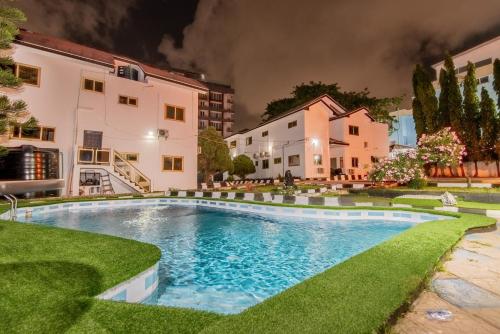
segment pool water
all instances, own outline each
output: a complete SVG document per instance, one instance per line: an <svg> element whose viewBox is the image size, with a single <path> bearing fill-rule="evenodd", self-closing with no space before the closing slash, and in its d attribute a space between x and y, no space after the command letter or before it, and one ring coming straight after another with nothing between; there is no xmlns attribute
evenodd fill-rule
<svg viewBox="0 0 500 334"><path fill-rule="evenodd" d="M411 227L415 223L401 222L385 222L381 220L359 220L353 221L326 219L311 219L260 215L238 211L192 206L164 205L160 206L135 206L123 208L104 208L44 213L38 213L29 220L42 224L118 236L154 244L161 248L162 254L159 267L159 286L154 298L147 302L162 305L193 308L224 313L237 313L270 297L365 250L374 246Z"/></svg>

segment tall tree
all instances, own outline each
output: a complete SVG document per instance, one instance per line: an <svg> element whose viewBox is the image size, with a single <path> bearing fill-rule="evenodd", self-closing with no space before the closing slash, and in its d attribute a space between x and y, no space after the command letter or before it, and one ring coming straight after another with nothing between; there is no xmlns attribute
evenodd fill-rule
<svg viewBox="0 0 500 334"><path fill-rule="evenodd" d="M422 135L427 133L425 117L422 110L422 106L419 100L415 98L414 98L412 102L412 112L415 125L415 129L417 137L419 139Z"/></svg>
<svg viewBox="0 0 500 334"><path fill-rule="evenodd" d="M446 70L442 67L439 74L439 80L440 92L439 96L438 117L438 128L442 128L451 126L450 119L448 98L449 96L449 81Z"/></svg>
<svg viewBox="0 0 500 334"><path fill-rule="evenodd" d="M435 133L438 129L437 119L438 117L438 102L436 97L436 93L432 84L430 77L423 67L419 64L417 64L414 71L413 76L414 106L418 109L416 113L420 113L416 118L422 117L424 122L423 127L422 126L424 133ZM416 99L418 103L414 103Z"/></svg>
<svg viewBox="0 0 500 334"><path fill-rule="evenodd" d="M477 95L477 81L475 73L475 65L468 61L467 68L467 73L464 80L464 88L463 92L464 96L463 103L463 118L461 122L462 125L460 135L468 153L467 159L474 161L475 167L475 177L478 174L477 161L481 159L481 152L480 148L481 132L479 122L480 118L479 109L479 101Z"/></svg>
<svg viewBox="0 0 500 334"><path fill-rule="evenodd" d="M18 26L26 20L25 15L20 10L5 5L5 2L0 2L0 88L17 88L22 84L21 80L17 78L12 69L13 61L11 57L5 55L15 37L19 32ZM28 119L27 106L25 102L21 101L12 101L5 95L0 95L0 136L4 136L8 134L10 130L13 126L22 125L24 128L36 126L36 121L32 118ZM7 151L6 147L0 146L0 156L5 155Z"/></svg>
<svg viewBox="0 0 500 334"><path fill-rule="evenodd" d="M236 156L233 160L234 169L233 170L233 174L237 175L240 179L245 179L246 175L254 173L256 171L254 163L247 155L243 154Z"/></svg>
<svg viewBox="0 0 500 334"><path fill-rule="evenodd" d="M396 110L401 102L401 97L379 98L370 96L370 92L366 89L362 91L342 91L337 83L329 84L325 84L321 82L314 82L312 81L307 84L305 83L295 86L291 94L293 96L271 101L266 108L266 112L261 115L262 120L266 121L278 116L287 111L308 101L318 97L324 94L328 94L348 110L352 110L362 106L366 107L370 110L370 114L377 120L392 125L393 118L388 114L392 111Z"/></svg>
<svg viewBox="0 0 500 334"><path fill-rule="evenodd" d="M495 159L497 163L497 173L500 178L500 172L498 158L499 158L496 153L496 146L500 130L498 124L498 120L496 115L495 104L493 100L489 95L487 90L483 87L481 91L480 114L480 118L479 122L481 131L481 138L480 145L482 156L482 158L488 161Z"/></svg>
<svg viewBox="0 0 500 334"><path fill-rule="evenodd" d="M494 67L493 70L494 79L493 84L494 89L497 95L498 100L497 101L497 105L500 111L500 61L497 57L497 59L495 59L493 66Z"/></svg>
<svg viewBox="0 0 500 334"><path fill-rule="evenodd" d="M462 126L461 122L463 117L462 97L459 86L457 77L455 72L455 68L451 56L448 54L445 59L444 65L448 79L448 106L450 121L450 125L453 130L459 133Z"/></svg>
<svg viewBox="0 0 500 334"><path fill-rule="evenodd" d="M198 170L203 176L204 181L207 182L215 173L228 171L233 172L233 166L228 147L225 142L222 136L218 133L216 129L212 127L208 127L198 134L198 145L202 151L198 155Z"/></svg>

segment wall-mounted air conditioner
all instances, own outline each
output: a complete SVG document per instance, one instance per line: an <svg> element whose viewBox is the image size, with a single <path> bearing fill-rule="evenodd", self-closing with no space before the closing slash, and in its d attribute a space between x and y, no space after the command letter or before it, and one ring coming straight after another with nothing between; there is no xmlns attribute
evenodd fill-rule
<svg viewBox="0 0 500 334"><path fill-rule="evenodd" d="M169 133L167 129L158 129L157 134L158 134L158 138L162 138L167 139L169 135Z"/></svg>
<svg viewBox="0 0 500 334"><path fill-rule="evenodd" d="M259 158L259 154L258 153L254 153L253 156L254 159L258 159Z"/></svg>

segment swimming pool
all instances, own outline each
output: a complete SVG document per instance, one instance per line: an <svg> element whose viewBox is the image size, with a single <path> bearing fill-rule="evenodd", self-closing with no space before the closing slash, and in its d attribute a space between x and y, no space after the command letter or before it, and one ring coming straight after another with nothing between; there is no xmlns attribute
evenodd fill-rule
<svg viewBox="0 0 500 334"><path fill-rule="evenodd" d="M355 219L295 217L254 213L210 207L172 204L111 207L90 207L78 210L48 210L34 211L32 217L23 220L47 225L113 235L155 244L161 249L162 255L159 265L159 284L155 295L148 303L180 307L187 307L224 313L237 313L270 297L292 286L396 235L413 226L416 222L406 221L388 221L379 217L367 219ZM426 215L430 219L438 216Z"/></svg>

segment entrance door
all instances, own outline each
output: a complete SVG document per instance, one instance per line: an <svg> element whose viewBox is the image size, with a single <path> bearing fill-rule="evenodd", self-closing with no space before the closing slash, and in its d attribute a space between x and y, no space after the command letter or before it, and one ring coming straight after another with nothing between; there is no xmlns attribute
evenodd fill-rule
<svg viewBox="0 0 500 334"><path fill-rule="evenodd" d="M335 169L339 168L337 166L337 158L333 158L329 159L331 160L331 169L335 170Z"/></svg>
<svg viewBox="0 0 500 334"><path fill-rule="evenodd" d="M83 145L84 148L92 148L101 149L102 147L102 140L103 132L98 131L84 130Z"/></svg>

